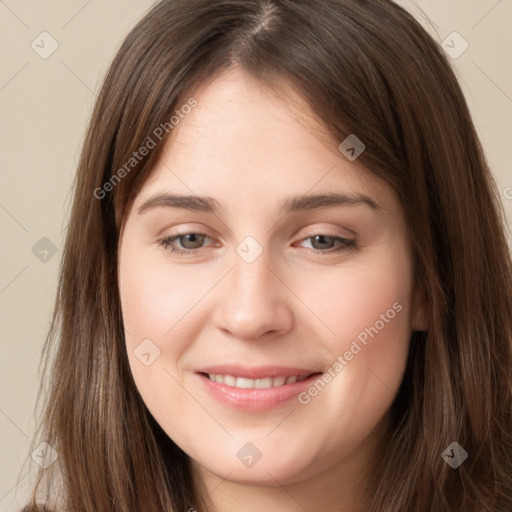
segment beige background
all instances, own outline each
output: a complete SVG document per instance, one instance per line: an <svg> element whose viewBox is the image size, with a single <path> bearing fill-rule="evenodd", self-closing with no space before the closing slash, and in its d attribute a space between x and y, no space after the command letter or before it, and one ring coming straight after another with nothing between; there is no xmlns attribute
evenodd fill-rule
<svg viewBox="0 0 512 512"><path fill-rule="evenodd" d="M69 199L69 192L86 124L100 80L120 42L134 23L154 2L147 0L0 0L0 41L2 56L0 71L1 153L0 222L2 233L0 279L1 342L0 349L0 512L17 510L30 478L24 465L35 425L34 408L38 388L37 367L52 308ZM455 30L469 43L468 49L452 62L466 96L499 188L508 218L512 221L512 177L509 164L510 160L512 99L512 70L509 52L512 47L512 0L419 0L413 6L408 0L398 2L411 10L440 43ZM34 40L39 52L51 49L49 36L39 36L46 30L58 43L58 49L45 60L30 46ZM45 236L58 249L55 255L43 253L32 249ZM455 39L454 50L462 47ZM419 9L430 19L430 25Z"/></svg>

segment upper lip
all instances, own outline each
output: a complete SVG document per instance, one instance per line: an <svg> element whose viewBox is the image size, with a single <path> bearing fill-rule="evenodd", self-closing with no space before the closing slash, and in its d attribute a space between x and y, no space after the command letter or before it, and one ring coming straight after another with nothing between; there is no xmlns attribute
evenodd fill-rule
<svg viewBox="0 0 512 512"><path fill-rule="evenodd" d="M252 379L271 378L282 376L293 376L310 375L318 372L318 370L285 366L269 366L245 367L234 365L216 365L202 368L196 371L199 373L203 373L219 375L228 375L232 376Z"/></svg>

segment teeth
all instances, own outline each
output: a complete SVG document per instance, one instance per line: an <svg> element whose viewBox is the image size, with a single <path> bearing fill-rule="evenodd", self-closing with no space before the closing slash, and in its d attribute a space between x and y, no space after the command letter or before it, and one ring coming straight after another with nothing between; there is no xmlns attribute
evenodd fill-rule
<svg viewBox="0 0 512 512"><path fill-rule="evenodd" d="M287 384L291 384L305 379L310 375L290 376L288 377L284 376L280 376L272 378L271 377L258 379L251 379L240 377L235 377L230 375L212 374L208 374L208 377L214 382L223 384L234 387L246 389L256 388L259 389L267 389L273 387L279 387Z"/></svg>
<svg viewBox="0 0 512 512"><path fill-rule="evenodd" d="M224 378L223 383L229 386L235 386L236 384L236 378L232 376L228 375L227 374ZM216 377L223 377L220 375L216 375ZM216 380L214 380L217 382L220 382Z"/></svg>
<svg viewBox="0 0 512 512"><path fill-rule="evenodd" d="M254 380L240 377L236 379L236 382L235 387L242 388L253 388L255 383L255 381Z"/></svg>
<svg viewBox="0 0 512 512"><path fill-rule="evenodd" d="M283 377L275 377L273 380L273 386L276 387L284 385L285 381L286 381L286 377L282 376Z"/></svg>
<svg viewBox="0 0 512 512"><path fill-rule="evenodd" d="M255 388L268 388L273 387L273 379L271 378L265 378L261 379L256 379L254 385Z"/></svg>

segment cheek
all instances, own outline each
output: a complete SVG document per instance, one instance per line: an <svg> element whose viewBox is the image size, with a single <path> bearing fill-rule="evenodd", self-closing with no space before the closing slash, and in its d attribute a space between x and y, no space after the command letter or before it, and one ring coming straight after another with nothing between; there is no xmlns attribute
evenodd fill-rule
<svg viewBox="0 0 512 512"><path fill-rule="evenodd" d="M190 397L184 390L182 367L194 343L203 328L205 297L219 279L219 275L207 265L171 265L160 248L146 248L134 242L127 236L120 258L119 277L120 295L129 365L136 385L147 407L160 424L164 425L170 435L182 430L178 418L191 413ZM202 411L195 411L199 416Z"/></svg>
<svg viewBox="0 0 512 512"><path fill-rule="evenodd" d="M187 396L180 384L175 380L178 375L176 365L186 352L187 344L191 338L190 328L194 328L188 320L188 313L204 292L200 288L199 280L191 281L185 273L165 265L165 259L155 257L155 249L132 245L128 237L122 249L119 271L119 289L129 364L134 381L148 409L158 422L173 433L176 417L186 413ZM186 337L183 330L189 329ZM177 416L175 411L182 411Z"/></svg>
<svg viewBox="0 0 512 512"><path fill-rule="evenodd" d="M341 269L339 273L322 276L315 280L317 293L309 295L313 309L323 321L333 332L321 337L331 356L325 370L326 384L313 385L299 399L312 418L322 417L324 421L320 429L331 451L326 452L327 459L335 452L341 457L349 446L357 446L383 417L390 406L400 386L405 369L411 333L411 307L412 271L409 258L397 251L375 259ZM343 431L343 442L339 437ZM308 293L304 287L302 293ZM311 449L321 449L316 446Z"/></svg>
<svg viewBox="0 0 512 512"><path fill-rule="evenodd" d="M213 285L207 270L195 268L192 272L192 266L170 266L160 254L157 259L155 248L145 249L147 254L131 251L127 242L120 267L120 293L124 324L130 346L144 338L156 339L161 349L179 353L183 347L179 339L179 334L186 325L189 330L188 316L200 300Z"/></svg>
<svg viewBox="0 0 512 512"><path fill-rule="evenodd" d="M385 253L381 258L372 258L372 262L362 260L356 265L341 267L338 272L328 272L316 276L314 289L308 284L302 289L303 296L307 296L321 320L330 328L332 343L337 344L336 350L343 349L346 344L363 332L360 338L364 340L364 332L369 336L368 331L374 332L373 326L381 333L393 331L409 334L411 324L411 307L413 275L409 258L401 251Z"/></svg>
<svg viewBox="0 0 512 512"><path fill-rule="evenodd" d="M369 262L363 261L357 265L347 266L335 274L329 273L317 276L314 294L309 287L302 290L303 296L310 295L308 303L329 330L323 329L324 334L322 338L331 356L332 364L341 356L345 378L338 380L338 384L359 389L362 383L369 384L370 380L379 387L388 388L383 392L396 391L400 385L407 357L410 338L412 332L411 309L413 274L409 256L402 250L384 252L382 257Z"/></svg>

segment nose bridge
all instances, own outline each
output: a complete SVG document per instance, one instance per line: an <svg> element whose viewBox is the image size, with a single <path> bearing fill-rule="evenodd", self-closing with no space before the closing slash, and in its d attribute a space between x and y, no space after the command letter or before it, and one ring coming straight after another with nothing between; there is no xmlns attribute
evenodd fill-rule
<svg viewBox="0 0 512 512"><path fill-rule="evenodd" d="M239 303L248 302L256 303L257 302L270 302L274 283L273 282L276 278L269 268L271 263L265 253L261 255L254 261L249 263L241 257L237 255L234 262L234 267L231 278L232 280L232 295L237 298Z"/></svg>
<svg viewBox="0 0 512 512"><path fill-rule="evenodd" d="M252 226L252 234L244 237L235 247L233 258L233 269L231 277L231 294L239 306L254 305L261 302L261 307L269 303L271 292L275 292L275 275L271 272L270 267L275 266L276 262L272 260L271 252L269 247L271 243L270 237L264 231L264 223L260 222L258 227ZM250 218L250 212L246 212L246 218Z"/></svg>
<svg viewBox="0 0 512 512"><path fill-rule="evenodd" d="M225 285L225 293L219 303L220 312L217 316L217 327L228 331L237 338L244 339L256 339L266 333L273 332L273 333L282 332L290 328L292 320L291 312L286 302L285 291L280 281L274 274L269 251L263 250L252 262L243 251L239 253L240 249L246 248L242 242L238 248L233 260L233 269L227 277L228 281Z"/></svg>

